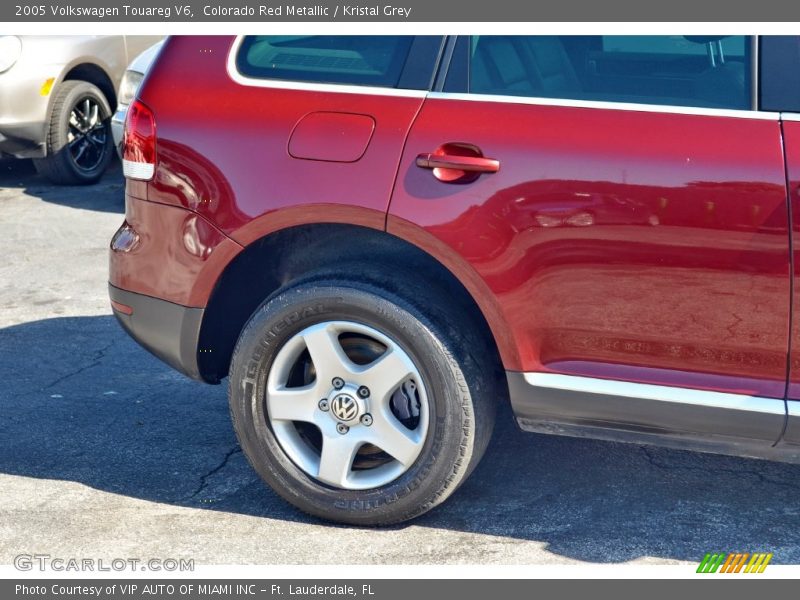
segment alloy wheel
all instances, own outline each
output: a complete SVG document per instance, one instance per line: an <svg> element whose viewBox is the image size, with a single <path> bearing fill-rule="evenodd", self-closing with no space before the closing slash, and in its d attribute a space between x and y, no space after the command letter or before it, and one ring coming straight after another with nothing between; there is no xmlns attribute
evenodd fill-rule
<svg viewBox="0 0 800 600"><path fill-rule="evenodd" d="M80 171L89 172L94 170L101 164L108 149L108 136L107 115L103 114L103 108L96 99L87 96L79 99L72 108L69 117L67 140L67 147L71 158L74 164Z"/></svg>
<svg viewBox="0 0 800 600"><path fill-rule="evenodd" d="M429 420L428 400L421 374L408 354L394 341L374 328L354 322L330 321L307 327L289 339L278 352L268 376L265 401L270 424L281 447L293 462L309 476L331 487L342 489L367 489L379 487L392 481L408 470L420 454L427 435Z"/></svg>

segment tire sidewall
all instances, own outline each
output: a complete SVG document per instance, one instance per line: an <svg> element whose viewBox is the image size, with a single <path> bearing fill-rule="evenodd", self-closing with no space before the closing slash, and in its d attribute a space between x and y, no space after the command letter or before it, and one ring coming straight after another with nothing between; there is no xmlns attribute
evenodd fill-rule
<svg viewBox="0 0 800 600"><path fill-rule="evenodd" d="M468 388L460 369L430 323L399 299L389 297L385 292L348 284L315 282L314 293L302 286L282 292L257 310L245 329L235 352L230 376L231 410L235 427L245 454L262 477L285 498L307 512L322 517L355 524L386 524L411 518L435 506L448 488L456 487L468 469L474 439L474 419ZM336 320L353 321L376 329L399 344L414 362L423 380L428 398L429 424L425 442L417 460L404 474L386 485L371 490L348 490L333 488L317 481L294 464L283 451L269 423L265 403L266 381L275 356L286 341L302 330L317 323Z"/></svg>

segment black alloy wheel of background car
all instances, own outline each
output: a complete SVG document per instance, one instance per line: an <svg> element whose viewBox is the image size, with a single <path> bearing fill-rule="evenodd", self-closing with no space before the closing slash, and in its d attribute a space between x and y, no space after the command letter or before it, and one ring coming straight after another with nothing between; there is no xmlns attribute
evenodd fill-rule
<svg viewBox="0 0 800 600"><path fill-rule="evenodd" d="M110 129L111 108L103 93L94 85L83 81L66 81L60 87L55 98L46 141L47 157L33 160L38 172L55 183L73 185L95 183L102 175L113 156L113 142Z"/></svg>

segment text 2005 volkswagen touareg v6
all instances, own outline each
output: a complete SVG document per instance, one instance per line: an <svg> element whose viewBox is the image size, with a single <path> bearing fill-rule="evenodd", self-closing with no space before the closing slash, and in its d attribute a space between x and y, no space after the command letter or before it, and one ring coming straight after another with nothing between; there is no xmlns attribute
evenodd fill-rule
<svg viewBox="0 0 800 600"><path fill-rule="evenodd" d="M238 439L255 470L285 499L309 513L349 524L385 524L413 518L444 501L467 478L488 445L496 406L509 400L521 428L539 432L606 438L800 462L800 274L795 256L800 238L800 38L732 36L245 36L170 38L129 109L125 133L126 217L111 243L110 294L114 312L124 328L147 349L190 377L214 383L228 376L230 407Z"/></svg>

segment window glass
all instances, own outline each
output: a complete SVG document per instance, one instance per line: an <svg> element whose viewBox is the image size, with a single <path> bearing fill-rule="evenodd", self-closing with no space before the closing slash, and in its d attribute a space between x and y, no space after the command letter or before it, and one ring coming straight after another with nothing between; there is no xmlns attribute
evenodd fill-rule
<svg viewBox="0 0 800 600"><path fill-rule="evenodd" d="M245 36L238 53L236 62L239 72L249 77L310 82L396 87L414 36Z"/></svg>
<svg viewBox="0 0 800 600"><path fill-rule="evenodd" d="M473 36L471 40L469 90L474 93L703 107L745 109L751 108L750 38L746 36Z"/></svg>
<svg viewBox="0 0 800 600"><path fill-rule="evenodd" d="M622 35L618 36L602 36L603 50L607 52L628 52L642 54L652 53L671 54L707 55L708 49L706 43L698 43L693 36L641 36ZM724 56L729 57L735 56L741 59L745 53L746 36L723 36L719 41L722 47ZM710 36L715 39L721 36Z"/></svg>

